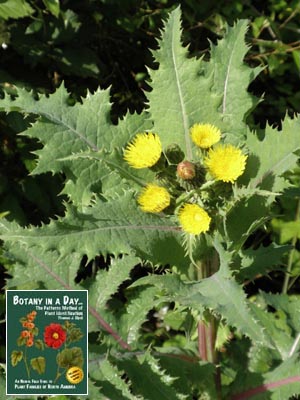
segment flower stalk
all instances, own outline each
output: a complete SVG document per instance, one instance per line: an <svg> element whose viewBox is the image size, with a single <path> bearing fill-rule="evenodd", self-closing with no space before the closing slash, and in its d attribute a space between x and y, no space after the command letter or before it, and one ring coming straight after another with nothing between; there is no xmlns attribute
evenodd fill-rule
<svg viewBox="0 0 300 400"><path fill-rule="evenodd" d="M220 371L218 365L218 353L216 347L216 343L217 333L219 321L210 311L206 311L202 319L198 322L197 326L198 340L198 346L199 358L203 361L209 362L215 365L216 370L215 377L215 381L217 397L218 400L221 400L222 397L221 392ZM201 262L200 266L196 271L198 279L199 280L205 279L214 274L218 270L219 266L219 259L215 250L209 257Z"/></svg>

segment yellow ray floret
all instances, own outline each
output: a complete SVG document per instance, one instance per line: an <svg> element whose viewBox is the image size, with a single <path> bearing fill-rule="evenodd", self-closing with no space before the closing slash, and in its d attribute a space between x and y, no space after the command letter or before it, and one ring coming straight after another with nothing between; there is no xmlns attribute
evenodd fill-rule
<svg viewBox="0 0 300 400"><path fill-rule="evenodd" d="M148 212L153 213L160 212L170 205L171 197L167 190L163 187L152 184L148 184L142 191L137 200L140 207L144 212Z"/></svg>
<svg viewBox="0 0 300 400"><path fill-rule="evenodd" d="M228 144L229 145L219 145L213 149L210 149L208 154L204 161L204 162L210 173L216 180L220 180L225 182L229 182L233 183L238 177L242 175L245 169L247 157L248 156L244 155L240 149L232 145Z"/></svg>
<svg viewBox="0 0 300 400"><path fill-rule="evenodd" d="M196 204L189 204L187 203L180 208L178 215L179 221L182 228L185 232L193 234L198 234L203 233L209 230L210 223L211 219L205 210Z"/></svg>
<svg viewBox="0 0 300 400"><path fill-rule="evenodd" d="M148 133L138 133L133 140L129 143L125 149L124 154L124 158L128 163L131 167L138 169L150 167L156 164L159 159L161 155L162 149L161 143L159 137L155 134L150 132Z"/></svg>
<svg viewBox="0 0 300 400"><path fill-rule="evenodd" d="M203 148L205 149L210 147L219 141L221 137L221 132L216 126L209 124L195 124L191 127L190 132L193 141L198 147Z"/></svg>

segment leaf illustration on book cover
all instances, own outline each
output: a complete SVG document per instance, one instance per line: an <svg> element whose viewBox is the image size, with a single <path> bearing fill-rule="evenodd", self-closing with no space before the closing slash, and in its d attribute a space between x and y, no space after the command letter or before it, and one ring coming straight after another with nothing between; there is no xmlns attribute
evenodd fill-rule
<svg viewBox="0 0 300 400"><path fill-rule="evenodd" d="M20 361L22 361L23 357L23 352L21 351L16 351L16 350L11 353L11 363L14 368Z"/></svg>
<svg viewBox="0 0 300 400"><path fill-rule="evenodd" d="M77 366L82 367L83 363L84 362L82 349L78 347L74 347L72 348L68 348L63 350L58 354L56 359L59 366L59 367L64 368L68 368L72 366Z"/></svg>
<svg viewBox="0 0 300 400"><path fill-rule="evenodd" d="M39 357L31 359L30 364L32 368L33 369L39 373L39 374L43 374L45 372L46 366L46 361L44 357Z"/></svg>

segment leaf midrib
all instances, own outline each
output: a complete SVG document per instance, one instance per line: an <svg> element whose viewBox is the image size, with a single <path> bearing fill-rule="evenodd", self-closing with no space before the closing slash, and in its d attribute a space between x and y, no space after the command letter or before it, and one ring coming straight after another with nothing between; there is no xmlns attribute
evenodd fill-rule
<svg viewBox="0 0 300 400"><path fill-rule="evenodd" d="M43 116L48 120L53 123L64 127L75 135L81 140L85 143L94 151L99 151L98 147L87 139L84 135L77 131L72 127L66 123L61 119L59 119L53 114L42 109L40 109L34 104L28 107L25 105L16 108L20 108L20 112L27 113L35 114L38 115ZM14 105L12 103L11 108L14 108ZM26 95L28 94L27 92Z"/></svg>
<svg viewBox="0 0 300 400"><path fill-rule="evenodd" d="M51 235L49 234L44 235L39 232L36 233L36 235L29 234L25 235L18 234L6 235L0 235L1 238L5 238L8 240L15 239L30 238L34 238L38 237L44 239L56 237L62 237L66 236L70 237L85 234L89 234L94 233L99 231L101 232L109 230L147 230L170 231L181 231L181 227L172 226L168 226L150 225L146 226L142 225L109 225L111 226L99 227L93 229L89 229L85 230L85 229L80 230L71 232L66 232L68 231L62 233L56 232Z"/></svg>
<svg viewBox="0 0 300 400"><path fill-rule="evenodd" d="M172 28L172 61L174 69L179 98L181 110L182 119L183 123L184 133L186 148L186 153L188 160L192 160L193 155L192 154L192 149L190 140L189 135L189 121L187 115L183 98L183 96L180 79L179 77L177 63L176 58L175 43L177 43L175 40L175 34L174 21L173 19Z"/></svg>

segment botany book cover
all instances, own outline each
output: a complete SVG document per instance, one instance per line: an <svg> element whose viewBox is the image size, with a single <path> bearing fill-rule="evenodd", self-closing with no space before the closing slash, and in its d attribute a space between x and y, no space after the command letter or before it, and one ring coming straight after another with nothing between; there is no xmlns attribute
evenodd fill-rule
<svg viewBox="0 0 300 400"><path fill-rule="evenodd" d="M87 314L88 296L86 290L8 290L6 298L6 313L7 319L6 346L7 356L6 395L52 395L56 394L81 395L88 395L87 372L88 351L87 344Z"/></svg>

